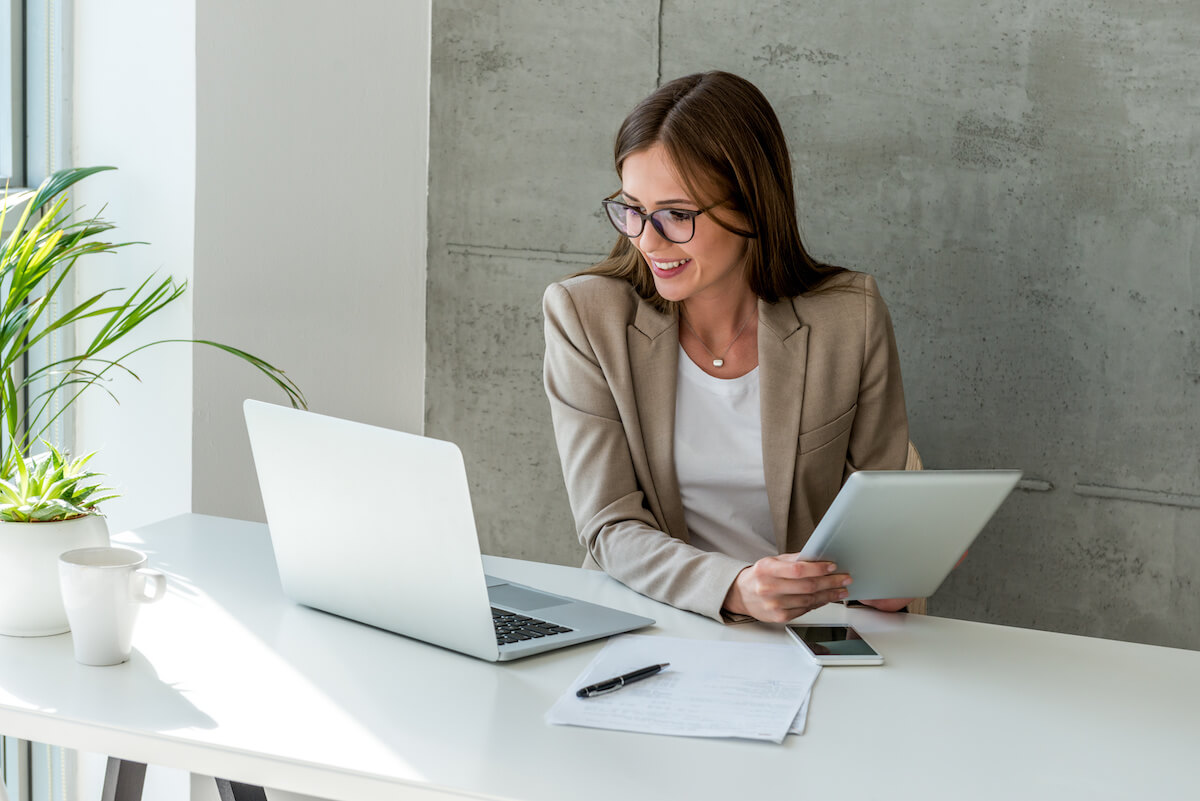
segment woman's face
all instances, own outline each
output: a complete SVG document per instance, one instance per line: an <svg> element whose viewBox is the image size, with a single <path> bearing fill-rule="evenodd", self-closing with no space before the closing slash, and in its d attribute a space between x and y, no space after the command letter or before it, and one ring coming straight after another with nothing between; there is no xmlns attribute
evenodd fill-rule
<svg viewBox="0 0 1200 801"><path fill-rule="evenodd" d="M640 236L631 239L650 266L658 293L668 301L717 298L723 295L736 298L749 288L744 264L748 240L727 230L715 222L709 211L695 217L695 234L689 242L680 244L667 241L648 220ZM647 214L665 208L696 211L702 207L688 193L682 185L664 147L657 143L647 149L636 152L625 159L622 170L622 192L625 202ZM729 212L713 209L728 216L727 221L737 225L743 223Z"/></svg>

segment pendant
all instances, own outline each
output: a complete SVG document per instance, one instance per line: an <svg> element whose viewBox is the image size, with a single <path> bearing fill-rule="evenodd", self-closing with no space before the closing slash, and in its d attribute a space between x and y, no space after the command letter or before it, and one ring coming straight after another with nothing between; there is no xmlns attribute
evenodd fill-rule
<svg viewBox="0 0 1200 801"><path fill-rule="evenodd" d="M714 368L718 368L722 367L724 363L723 359L714 359L712 363Z"/></svg>

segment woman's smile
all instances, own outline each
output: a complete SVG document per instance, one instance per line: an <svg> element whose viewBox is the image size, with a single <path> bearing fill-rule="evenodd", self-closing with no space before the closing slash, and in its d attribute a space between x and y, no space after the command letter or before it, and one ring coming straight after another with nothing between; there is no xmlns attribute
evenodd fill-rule
<svg viewBox="0 0 1200 801"><path fill-rule="evenodd" d="M683 268L690 264L692 260L691 258L685 258L673 260L663 260L647 257L648 260L655 275L664 278L672 278L677 276L681 273Z"/></svg>

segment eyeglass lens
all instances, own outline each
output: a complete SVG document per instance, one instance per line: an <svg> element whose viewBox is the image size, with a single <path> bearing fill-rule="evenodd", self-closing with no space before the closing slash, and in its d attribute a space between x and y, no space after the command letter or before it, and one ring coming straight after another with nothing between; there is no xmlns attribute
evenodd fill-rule
<svg viewBox="0 0 1200 801"><path fill-rule="evenodd" d="M615 227L626 236L636 238L642 234L647 216L651 220L659 234L669 241L677 243L685 243L691 239L694 233L694 213L669 209L661 209L649 215L644 215L636 209L619 203L606 203L606 209Z"/></svg>

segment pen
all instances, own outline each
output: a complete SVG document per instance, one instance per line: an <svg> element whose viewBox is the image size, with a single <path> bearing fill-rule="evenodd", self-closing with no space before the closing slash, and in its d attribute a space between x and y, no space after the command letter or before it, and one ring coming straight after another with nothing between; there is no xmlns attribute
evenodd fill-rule
<svg viewBox="0 0 1200 801"><path fill-rule="evenodd" d="M577 697L583 698L596 696L615 691L626 685L655 675L671 663L664 663L649 666L594 684L584 687L577 691Z"/></svg>

